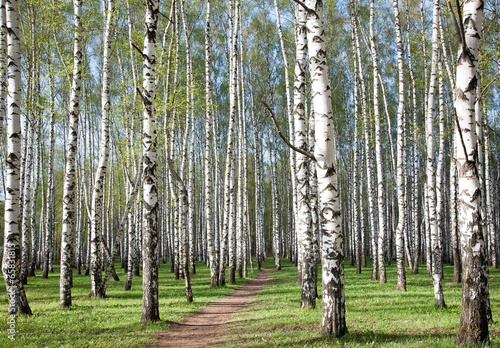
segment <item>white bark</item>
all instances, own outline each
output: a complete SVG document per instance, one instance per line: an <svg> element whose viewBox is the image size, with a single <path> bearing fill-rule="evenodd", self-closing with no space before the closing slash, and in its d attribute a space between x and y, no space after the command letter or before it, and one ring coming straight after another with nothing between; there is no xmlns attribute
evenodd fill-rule
<svg viewBox="0 0 500 348"><path fill-rule="evenodd" d="M312 103L315 115L315 144L314 155L317 161L316 166L317 170L318 186L322 216L322 253L323 307L322 313L321 330L323 335L341 337L347 333L345 321L344 268L344 238L341 227L341 215L337 177L336 151L333 113L331 101L331 92L326 54L323 19L323 5L321 1L315 0L307 0L306 5L316 13L308 12L307 19L307 32L309 60L309 66L311 77L311 87Z"/></svg>
<svg viewBox="0 0 500 348"><path fill-rule="evenodd" d="M398 222L396 232L396 253L398 278L396 289L406 291L406 278L404 264L404 244L403 239L406 216L406 202L404 182L404 143L405 118L404 114L405 102L403 49L399 13L398 0L393 0L393 5L395 20L395 26L397 41L398 75L398 87L397 134L397 173L396 173L398 204ZM412 257L408 253L408 258Z"/></svg>
<svg viewBox="0 0 500 348"><path fill-rule="evenodd" d="M102 257L101 250L101 240L104 231L102 225L104 218L101 213L103 207L104 193L104 188L108 163L109 151L109 133L110 111L111 98L110 93L110 86L111 82L110 77L111 37L111 33L113 22L114 0L108 0L108 6L106 10L106 21L103 39L103 56L102 79L101 108L101 129L99 151L99 156L96 173L94 177L95 181L93 185L91 209L91 295L100 297L103 296L101 268Z"/></svg>
<svg viewBox="0 0 500 348"><path fill-rule="evenodd" d="M159 14L159 0L151 0L146 2L145 29L143 52L143 84L142 88L143 110L143 139L142 143L143 151L143 239L143 304L141 321L148 322L160 320L159 313L158 284L158 270L159 266L158 253L158 213L157 158L156 154L157 148L156 129L157 121L154 106L154 102L156 91L156 85L155 80L157 23Z"/></svg>
<svg viewBox="0 0 500 348"><path fill-rule="evenodd" d="M69 109L69 127L66 154L66 162L64 179L63 198L61 254L60 297L60 305L66 307L71 306L72 266L74 251L75 215L74 199L75 197L75 163L77 150L78 136L78 126L80 111L80 88L81 84L83 47L81 42L82 14L82 0L73 0L74 12L74 21L75 29L74 34L73 73Z"/></svg>
<svg viewBox="0 0 500 348"><path fill-rule="evenodd" d="M211 278L211 287L218 287L218 280L217 273L218 267L215 247L214 222L214 188L212 176L212 158L213 154L212 147L212 130L213 118L211 68L211 26L210 22L211 18L211 0L206 0L205 44L205 105L206 109L205 128L205 143L204 174L205 180L204 184L205 194L205 206L206 228L208 256Z"/></svg>
<svg viewBox="0 0 500 348"><path fill-rule="evenodd" d="M488 324L488 314L489 307L487 253L484 237L481 228L481 189L477 172L477 132L475 120L475 104L477 100L477 85L479 81L478 61L481 41L484 4L482 0L473 0L463 4L463 21L465 42L459 48L456 75L455 98L454 104L458 126L455 132L457 143L458 195L458 221L461 244L463 275L461 315L457 341L459 345L471 344L478 345L489 341Z"/></svg>
<svg viewBox="0 0 500 348"><path fill-rule="evenodd" d="M17 0L6 0L6 16L8 67L7 119L7 147L5 187L4 238L4 248L2 264L2 269L9 303L8 314L18 313L31 315L31 310L27 300L21 278L21 252L19 223L20 211L19 206L20 184L20 177L19 173L21 153L21 114L20 110L21 100L21 69L19 17Z"/></svg>
<svg viewBox="0 0 500 348"><path fill-rule="evenodd" d="M384 257L385 237L387 233L385 210L385 195L383 181L384 181L383 168L383 162L381 150L380 127L380 116L378 95L379 91L378 82L378 57L375 45L374 28L374 0L371 0L370 5L370 44L373 63L373 107L375 123L375 151L377 175L377 191L378 213L378 247L377 254L379 274L379 279L382 284L386 283L386 278ZM373 232L376 226L372 226Z"/></svg>
<svg viewBox="0 0 500 348"><path fill-rule="evenodd" d="M434 289L435 304L441 307L445 307L441 281L442 275L441 247L439 239L438 224L437 220L436 185L435 151L434 128L433 124L435 108L435 98L439 51L439 36L438 32L439 14L440 5L438 0L434 0L433 13L432 44L431 78L429 85L429 90L427 98L426 119L426 137L427 151L426 172L427 180L426 199L428 206L428 218L430 230L430 243L432 255L432 274Z"/></svg>

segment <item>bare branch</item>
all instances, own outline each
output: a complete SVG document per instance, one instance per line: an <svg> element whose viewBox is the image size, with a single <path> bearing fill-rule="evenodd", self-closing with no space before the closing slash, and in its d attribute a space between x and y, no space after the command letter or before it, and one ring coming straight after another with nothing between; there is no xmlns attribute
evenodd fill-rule
<svg viewBox="0 0 500 348"><path fill-rule="evenodd" d="M274 125L283 141L293 150L311 159L315 162L317 162L317 161L314 155L306 151L296 147L290 143L286 137L284 136L279 127L276 120L274 113L267 103L263 101L262 102L262 103L269 112L272 118L273 122Z"/></svg>
<svg viewBox="0 0 500 348"><path fill-rule="evenodd" d="M132 42L133 43L131 43L134 48L141 54L142 57L143 55L143 53L141 49Z"/></svg>
<svg viewBox="0 0 500 348"><path fill-rule="evenodd" d="M452 17L453 22L457 37L460 45L462 45L462 37L459 25L458 24L457 19L451 4L450 1L451 0L445 0L447 1L448 9Z"/></svg>
<svg viewBox="0 0 500 348"><path fill-rule="evenodd" d="M487 90L497 79L500 75L500 73L497 73L493 79L485 86L478 97L477 96L476 102L479 102L482 98L483 95Z"/></svg>
<svg viewBox="0 0 500 348"><path fill-rule="evenodd" d="M454 107L454 114L457 128L459 132L461 142L465 156L467 162L469 162L467 151L464 141L462 131L459 122L456 110Z"/></svg>
<svg viewBox="0 0 500 348"><path fill-rule="evenodd" d="M303 2L299 0L292 0L296 3L304 8L308 13L309 14L311 14L317 17L317 18L319 17L317 13L312 9L311 9Z"/></svg>

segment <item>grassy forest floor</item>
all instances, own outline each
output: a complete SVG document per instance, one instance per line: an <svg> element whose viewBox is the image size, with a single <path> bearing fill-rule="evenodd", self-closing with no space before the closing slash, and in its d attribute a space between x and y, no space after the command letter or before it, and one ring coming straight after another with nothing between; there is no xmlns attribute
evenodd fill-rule
<svg viewBox="0 0 500 348"><path fill-rule="evenodd" d="M445 264L443 288L447 309L438 309L434 305L431 277L425 273L425 267L421 267L421 274L407 274L407 292L396 291L396 273L395 262L387 268L387 284L383 285L370 281L371 271L367 267L360 276L346 261L346 317L349 334L341 340L327 340L319 335L319 325L321 314L321 298L313 310L300 310L300 289L297 285L296 270L287 260L283 260L281 271L271 270L269 285L257 294L254 302L236 315L235 319L227 329L227 336L217 345L231 347L325 347L329 346L362 347L453 347L460 316L461 284L452 283L453 268ZM111 280L105 299L86 299L90 289L90 277L74 274L73 305L70 309L59 309L59 269L57 264L54 273L49 274L49 279L41 279L39 271L36 278L29 277L26 288L27 296L33 312L33 317L18 316L16 326L16 341L12 342L7 335L7 298L3 281L0 287L0 347L146 347L156 339L152 332L168 330L173 322L177 322L213 301L228 294L245 283L245 280L237 280L237 284L218 289L210 289L209 272L201 263L197 264L197 273L192 279L194 303L189 305L185 301L184 280L173 280L167 264L160 266L160 310L161 322L147 325L140 323L142 298L142 276L134 278L131 291L124 291L125 277L117 262L116 266L120 279L119 283ZM490 326L491 347L500 347L500 269L490 269L490 293L493 316L496 322ZM268 269L273 267L273 259L267 259L265 265ZM255 274L249 273L249 279L255 278Z"/></svg>
<svg viewBox="0 0 500 348"><path fill-rule="evenodd" d="M257 294L257 299L251 306L238 313L237 319L233 322L225 339L220 345L230 347L234 345L230 342L238 342L240 347L329 347L333 346L350 347L454 347L460 319L461 284L453 284L453 266L444 265L443 293L448 308L440 309L435 306L431 276L426 273L425 266L421 266L419 274L407 274L407 292L396 291L397 272L395 261L387 269L387 284L382 285L371 281L371 268L363 269L361 274L356 274L356 268L351 266L347 259L345 271L346 321L349 334L341 339L327 340L319 334L319 325L321 318L321 299L318 300L316 309L302 310L300 306L300 293L297 283L296 268L287 260L283 260L281 271L273 270L270 274L269 286ZM496 322L489 326L491 343L489 347L500 347L500 269L490 269L490 294L493 317ZM318 288L321 292L321 282Z"/></svg>

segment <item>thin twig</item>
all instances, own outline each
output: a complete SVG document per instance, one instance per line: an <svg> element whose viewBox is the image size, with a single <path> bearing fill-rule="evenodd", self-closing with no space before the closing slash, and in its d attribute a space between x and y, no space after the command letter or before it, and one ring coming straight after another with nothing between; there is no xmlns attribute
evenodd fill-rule
<svg viewBox="0 0 500 348"><path fill-rule="evenodd" d="M306 151L296 147L290 143L286 137L284 136L279 127L276 120L274 113L267 103L263 101L262 102L262 103L269 112L272 118L274 125L283 141L293 150L300 153L305 156L311 159L315 162L317 162L317 161L314 155Z"/></svg>
<svg viewBox="0 0 500 348"><path fill-rule="evenodd" d="M476 103L480 101L481 100L483 95L486 91L497 79L500 75L500 73L497 73L493 79L485 86L478 97L477 96Z"/></svg>
<svg viewBox="0 0 500 348"><path fill-rule="evenodd" d="M456 3L458 16L460 28L460 33L462 37L461 41L464 52L466 49L465 30L463 24L462 12L460 7L459 0L456 0Z"/></svg>
<svg viewBox="0 0 500 348"><path fill-rule="evenodd" d="M452 17L453 22L457 37L458 37L459 44L462 45L462 36L460 33L460 28L457 21L456 17L451 4L450 1L451 0L447 0L447 3L449 11Z"/></svg>
<svg viewBox="0 0 500 348"><path fill-rule="evenodd" d="M467 162L469 162L467 151L463 138L462 130L461 129L458 118L457 113L455 107L454 110L454 114L457 127L457 128L459 132L461 143L464 151L465 157Z"/></svg>
<svg viewBox="0 0 500 348"><path fill-rule="evenodd" d="M141 49L132 42L133 43L131 43L134 48L141 54L142 57L143 55L143 53Z"/></svg>

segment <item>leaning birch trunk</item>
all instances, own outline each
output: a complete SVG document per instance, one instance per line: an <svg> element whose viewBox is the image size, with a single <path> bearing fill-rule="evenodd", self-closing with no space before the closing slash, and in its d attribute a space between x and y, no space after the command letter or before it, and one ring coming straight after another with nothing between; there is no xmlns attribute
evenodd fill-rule
<svg viewBox="0 0 500 348"><path fill-rule="evenodd" d="M441 60L438 60L438 71L439 75L438 80L439 110L438 114L439 116L439 139L438 162L436 177L436 219L438 242L440 244L441 256L443 252L444 223L443 200L443 184L445 153L445 125L444 102L444 87L442 75L443 75ZM443 277L443 268L441 265L441 277Z"/></svg>
<svg viewBox="0 0 500 348"><path fill-rule="evenodd" d="M458 230L458 222L457 191L458 178L457 165L456 161L451 160L450 165L450 188L449 192L450 196L450 224L451 244L454 269L454 274L453 283L460 283L462 270L461 267L460 244ZM450 147L452 150L453 158L456 158L457 150L457 139L453 135ZM455 133L456 122L453 122L454 126L453 128Z"/></svg>
<svg viewBox="0 0 500 348"><path fill-rule="evenodd" d="M437 212L436 203L436 178L435 155L434 126L435 99L437 72L439 53L439 37L438 33L439 13L440 5L438 0L434 0L433 15L432 38L432 51L431 76L427 100L426 119L426 133L427 155L426 173L427 179L426 200L428 204L428 218L430 230L430 243L432 256L431 261L432 265L431 269L433 281L434 289L435 304L440 307L445 307L442 286L442 255L436 216Z"/></svg>
<svg viewBox="0 0 500 348"><path fill-rule="evenodd" d="M377 190L378 216L378 243L377 256L379 275L379 280L381 284L386 284L386 275L384 258L385 238L387 232L385 210L385 195L383 182L384 178L383 171L383 164L380 134L380 118L378 92L379 94L378 75L378 57L376 47L373 26L374 28L374 0L371 0L370 5L370 45L373 63L373 107L375 123L375 154L377 177ZM372 225L373 231L375 230L375 226Z"/></svg>
<svg viewBox="0 0 500 348"><path fill-rule="evenodd" d="M403 145L404 140L405 120L404 112L405 106L404 66L403 57L403 46L400 23L398 0L393 0L393 5L395 20L395 27L397 39L398 76L398 99L397 122L397 171L396 175L398 202L398 222L396 232L396 248L397 270L398 277L396 289L406 291L406 278L404 264L404 244L403 239L406 216L406 202L404 182L404 149ZM411 255L407 255L409 260Z"/></svg>
<svg viewBox="0 0 500 348"><path fill-rule="evenodd" d="M489 254L491 258L491 264L493 268L498 268L498 263L496 255L496 251L497 247L496 244L495 227L493 221L492 190L492 186L493 187L490 169L490 154L489 131L488 121L486 115L483 119L483 125L482 123L484 138L484 151L485 161L484 159L485 176L486 212L486 220L485 222L489 239L490 252Z"/></svg>
<svg viewBox="0 0 500 348"><path fill-rule="evenodd" d="M353 112L354 116L354 159L353 182L352 203L353 207L352 212L353 227L352 232L354 236L355 245L354 252L356 263L356 270L357 274L361 274L361 240L360 217L362 218L361 214L358 215L359 211L359 189L358 191L359 183L359 162L360 158L358 142L358 133L359 131L358 126L359 122L358 95L358 67L356 57L356 50L354 30L355 21L352 8L350 8L350 21L351 25L352 47L354 60L353 75L353 98L354 108ZM353 6L352 1L349 6Z"/></svg>
<svg viewBox="0 0 500 348"><path fill-rule="evenodd" d="M143 175L143 290L143 301L141 321L150 322L160 320L159 311L158 286L158 270L159 266L158 253L158 202L157 179L156 174L157 170L156 151L157 147L156 130L157 121L155 116L154 103L156 88L155 78L156 74L155 68L156 62L156 42L157 24L159 12L159 0L151 0L146 2L145 31L143 53L143 86L142 90L143 110L143 165L142 169Z"/></svg>
<svg viewBox="0 0 500 348"><path fill-rule="evenodd" d="M299 250L298 259L298 263L301 268L301 277L299 280L302 286L301 297L301 304L303 308L316 306L316 285L313 278L315 262L312 247L313 232L312 227L312 220L310 208L309 163L309 159L301 153L296 153L296 159L297 199L297 212L296 227ZM309 150L307 126L306 127L305 98L307 45L306 24L307 14L304 8L299 5L295 5L295 19L296 17L295 30L296 54L294 75L294 119L296 146L305 151Z"/></svg>
<svg viewBox="0 0 500 348"><path fill-rule="evenodd" d="M101 109L101 130L99 152L99 158L95 175L95 181L93 186L91 208L91 289L90 296L103 297L101 263L102 257L101 253L102 223L104 218L101 214L103 205L104 193L104 189L109 153L109 139L110 97L110 76L111 36L114 7L114 0L108 0L108 7L106 11L106 22L103 40L103 55L102 78Z"/></svg>
<svg viewBox="0 0 500 348"><path fill-rule="evenodd" d="M214 233L213 210L214 201L212 171L212 129L213 119L212 96L211 67L211 31L210 27L211 9L211 0L206 0L205 44L205 102L206 108L205 131L205 148L204 171L205 181L204 185L205 193L205 209L208 257L211 277L211 287L218 287L218 281L217 272L218 268L217 259L215 252Z"/></svg>
<svg viewBox="0 0 500 348"><path fill-rule="evenodd" d="M18 313L32 315L21 279L21 253L19 221L20 213L19 203L20 199L20 179L21 137L21 114L20 110L21 100L21 69L19 17L17 0L6 0L6 17L8 65L7 119L7 154L6 161L4 229L4 248L2 264L2 268L9 304L8 313L12 315Z"/></svg>
<svg viewBox="0 0 500 348"><path fill-rule="evenodd" d="M82 0L73 0L75 29L74 40L73 74L69 110L69 128L66 152L66 162L64 179L62 217L62 225L60 287L60 305L64 307L69 307L72 303L71 295L72 277L72 265L74 252L75 212L75 164L78 140L78 124L80 113L79 105L80 103L80 90L82 70L82 53L81 33L82 23L81 19L82 15Z"/></svg>
<svg viewBox="0 0 500 348"><path fill-rule="evenodd" d="M365 80L362 65L358 32L358 21L355 17L354 34L356 47L358 66L358 71L361 87L361 94L362 114L364 125L365 149L366 171L367 184L368 206L369 220L372 234L371 238L372 244L372 259L373 263L372 268L372 280L377 280L377 245L375 235L376 228L375 227L375 211L373 199L374 191L372 180L373 172L373 167L371 150L370 145L370 137L371 129L369 119L367 101Z"/></svg>
<svg viewBox="0 0 500 348"><path fill-rule="evenodd" d="M294 119L292 109L292 105L290 88L289 71L288 61L286 52L280 20L280 16L278 8L277 0L274 0L277 27L280 40L280 44L284 67L285 73L286 108L289 131L289 135L291 143L294 144L293 137L294 139ZM290 148L289 151L289 159L291 178L292 194L293 204L291 212L293 217L292 223L295 235L296 225L295 227L298 211L297 193L296 170L296 155L294 150Z"/></svg>
<svg viewBox="0 0 500 348"><path fill-rule="evenodd" d="M314 153L316 160L320 209L322 217L322 254L323 304L321 327L322 335L341 337L347 333L345 318L344 271L344 238L341 227L341 215L337 177L336 150L331 97L331 91L326 58L326 50L324 38L323 11L323 3L318 0L307 0L306 5L312 10L307 13L307 32L309 60L309 66L311 78L311 88L312 102L315 115L315 146Z"/></svg>
<svg viewBox="0 0 500 348"><path fill-rule="evenodd" d="M50 112L49 151L48 164L47 179L48 177L46 200L45 230L45 235L43 253L43 263L42 278L48 278L48 274L50 266L50 253L52 236L54 228L53 223L53 213L54 181L54 161L55 139L55 100L54 81L53 74L49 74L50 101ZM52 70L51 58L49 53L48 63L50 72Z"/></svg>
<svg viewBox="0 0 500 348"><path fill-rule="evenodd" d="M473 0L465 3L463 9L464 42L459 48L456 75L455 98L454 104L457 126L455 132L455 139L457 139L458 199L458 226L460 233L463 275L461 314L457 340L457 344L462 345L472 344L478 345L489 341L488 324L488 273L486 247L484 238L481 228L481 191L476 166L476 155L477 139L475 125L475 110L474 105L477 99L476 86L479 79L478 63L481 40L481 32L483 17L483 0Z"/></svg>
<svg viewBox="0 0 500 348"><path fill-rule="evenodd" d="M232 222L235 218L230 215L233 210L230 203L234 201L234 187L232 178L234 171L234 127L236 115L236 90L237 78L236 74L237 38L235 27L236 16L231 17L235 11L235 0L231 0L230 7L230 27L229 32L231 37L230 54L230 110L228 130L225 176L224 179L224 193L223 197L224 203L223 228L222 229L221 244L219 262L219 286L225 285L225 270L226 264L225 260L228 253L228 235L232 232Z"/></svg>

